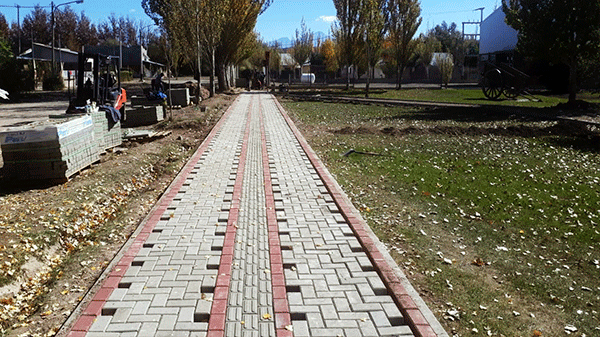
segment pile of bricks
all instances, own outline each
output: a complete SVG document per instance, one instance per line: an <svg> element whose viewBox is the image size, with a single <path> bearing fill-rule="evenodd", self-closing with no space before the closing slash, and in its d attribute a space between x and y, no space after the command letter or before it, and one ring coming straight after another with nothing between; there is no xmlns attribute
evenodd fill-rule
<svg viewBox="0 0 600 337"><path fill-rule="evenodd" d="M131 96L131 104L126 113L126 117L124 124L128 127L145 126L155 124L160 121L164 120L165 114L163 107L159 101L151 101L143 97Z"/></svg>
<svg viewBox="0 0 600 337"><path fill-rule="evenodd" d="M13 128L9 128L5 131L0 133L0 141L4 163L4 178L11 180L65 180L82 169L99 160L99 148L94 135L94 123L90 115L51 120L46 122Z"/></svg>
<svg viewBox="0 0 600 337"><path fill-rule="evenodd" d="M114 122L107 112L100 109L91 113L94 125L94 132L100 151L104 151L122 144L122 138L121 123L120 121Z"/></svg>
<svg viewBox="0 0 600 337"><path fill-rule="evenodd" d="M109 114L103 110L95 106L91 108L89 114L91 115L94 126L94 136L101 154L108 149L121 145L123 137L120 121L114 122ZM59 119L70 118L74 115L65 114L60 115L50 115L49 119Z"/></svg>

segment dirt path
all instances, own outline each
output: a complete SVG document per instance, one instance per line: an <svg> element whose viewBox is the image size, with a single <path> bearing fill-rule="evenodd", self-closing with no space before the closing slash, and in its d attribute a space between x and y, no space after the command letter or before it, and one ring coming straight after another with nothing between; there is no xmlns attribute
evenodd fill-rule
<svg viewBox="0 0 600 337"><path fill-rule="evenodd" d="M56 332L152 206L182 166L202 141L235 96L221 95L204 102L208 109L203 112L195 106L173 111L173 119L156 125L156 129L172 131L169 136L146 143L129 142L102 156L101 162L83 171L65 184L20 190L10 190L0 187L0 327L2 336L52 336Z"/></svg>

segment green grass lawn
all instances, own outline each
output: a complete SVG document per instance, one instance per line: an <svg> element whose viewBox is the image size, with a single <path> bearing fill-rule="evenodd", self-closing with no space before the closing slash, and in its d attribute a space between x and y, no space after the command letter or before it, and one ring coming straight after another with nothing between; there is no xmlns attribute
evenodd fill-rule
<svg viewBox="0 0 600 337"><path fill-rule="evenodd" d="M431 102L458 103L462 104L511 106L537 108L555 107L560 103L566 103L568 100L568 95L563 95L537 94L532 96L520 97L513 99L508 99L503 96L498 100L488 100L484 95L480 88L462 88L432 89L429 88L425 89L382 90L378 89L372 90L369 96L371 98L377 98ZM343 90L328 89L323 91L327 94L356 97L364 97L366 91L357 89ZM584 92L578 95L578 99L593 103L600 104L600 94L595 94Z"/></svg>
<svg viewBox="0 0 600 337"><path fill-rule="evenodd" d="M577 328L576 336L600 336L600 204L600 157L596 136L578 133L553 121L534 120L496 114L483 108L475 109L423 110L415 108L368 106L287 101L283 104L299 123L309 141L409 277L451 335L532 336L538 331L544 336L564 336L566 326ZM433 91L438 100L444 98L458 100L476 96L471 91L452 99L448 93L457 89ZM384 156L341 155L350 149L379 153ZM408 90L407 94L430 94Z"/></svg>
<svg viewBox="0 0 600 337"><path fill-rule="evenodd" d="M490 104L497 105L503 105L529 107L548 107L555 106L560 103L566 103L567 99L558 97L537 95L532 97L520 97L517 99L507 99L502 96L500 100L488 100L484 95L481 89L477 88L469 89L459 89L449 88L447 89L423 89L391 90L373 95L373 97L393 99L423 101L443 102L482 105L486 105ZM538 99L542 102L536 102L532 99Z"/></svg>

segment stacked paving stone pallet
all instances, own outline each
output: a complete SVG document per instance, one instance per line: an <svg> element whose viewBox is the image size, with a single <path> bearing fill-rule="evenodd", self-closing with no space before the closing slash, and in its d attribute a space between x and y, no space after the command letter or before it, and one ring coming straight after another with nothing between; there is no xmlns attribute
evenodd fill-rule
<svg viewBox="0 0 600 337"><path fill-rule="evenodd" d="M11 180L65 180L82 169L99 160L99 149L94 134L94 124L91 115L79 116L13 128L9 128L0 133L0 141L4 163L4 178Z"/></svg>
<svg viewBox="0 0 600 337"><path fill-rule="evenodd" d="M91 113L94 124L94 133L98 143L99 149L102 151L118 146L122 144L122 136L121 125L120 121L114 122L111 117L110 118L104 110L98 110Z"/></svg>
<svg viewBox="0 0 600 337"><path fill-rule="evenodd" d="M143 97L131 96L131 107L127 110L124 124L128 127L134 127L138 126L151 125L163 120L164 118L164 110L162 105L157 101L150 101Z"/></svg>
<svg viewBox="0 0 600 337"><path fill-rule="evenodd" d="M122 136L121 123L120 121L114 122L107 112L94 106L90 111L94 126L94 136L98 145L99 151L103 152L110 148L118 146L122 144ZM67 118L73 115L51 115L50 118Z"/></svg>

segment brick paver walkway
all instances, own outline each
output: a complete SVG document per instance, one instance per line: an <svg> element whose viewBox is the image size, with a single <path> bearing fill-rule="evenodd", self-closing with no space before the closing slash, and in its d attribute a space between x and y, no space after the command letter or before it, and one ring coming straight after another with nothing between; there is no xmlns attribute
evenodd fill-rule
<svg viewBox="0 0 600 337"><path fill-rule="evenodd" d="M299 336L446 336L439 324L398 271L391 260L290 120L272 95L248 92L239 96L189 162L133 237L116 263L108 269L97 288L69 324L68 336Z"/></svg>

